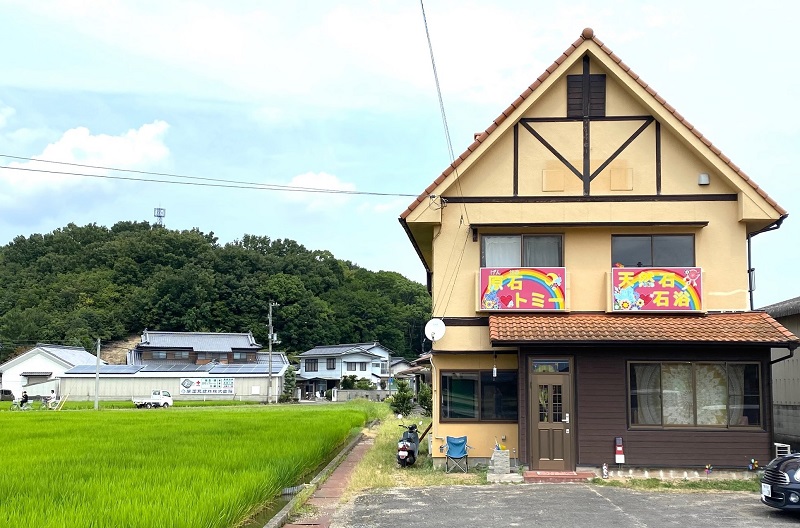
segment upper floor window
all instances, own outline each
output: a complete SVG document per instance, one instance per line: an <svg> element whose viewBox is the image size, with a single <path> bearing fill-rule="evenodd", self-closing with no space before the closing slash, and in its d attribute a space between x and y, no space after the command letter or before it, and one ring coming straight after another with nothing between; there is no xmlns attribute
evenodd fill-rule
<svg viewBox="0 0 800 528"><path fill-rule="evenodd" d="M602 117L606 115L606 76L603 74L591 74L589 77L589 87L584 86L582 75L571 75L567 76L567 117L574 118L581 118L585 116L594 117ZM588 107L584 113L584 93L588 90Z"/></svg>
<svg viewBox="0 0 800 528"><path fill-rule="evenodd" d="M247 358L247 353L245 352L234 352L233 355L233 359L236 360L246 360Z"/></svg>
<svg viewBox="0 0 800 528"><path fill-rule="evenodd" d="M334 358L327 358L326 362L327 364L327 370L334 370L336 367L336 359Z"/></svg>
<svg viewBox="0 0 800 528"><path fill-rule="evenodd" d="M167 352L165 351L154 351L152 354L152 358L155 359L167 359Z"/></svg>
<svg viewBox="0 0 800 528"><path fill-rule="evenodd" d="M484 235L481 240L482 244L481 251L481 267L563 267L562 235Z"/></svg>
<svg viewBox="0 0 800 528"><path fill-rule="evenodd" d="M346 362L346 370L349 371L356 371L357 367L357 363L355 362Z"/></svg>
<svg viewBox="0 0 800 528"><path fill-rule="evenodd" d="M318 371L318 359L306 359L305 362L305 370L308 372L314 372Z"/></svg>
<svg viewBox="0 0 800 528"><path fill-rule="evenodd" d="M611 249L612 255L612 266L637 267L695 267L694 235L613 235Z"/></svg>
<svg viewBox="0 0 800 528"><path fill-rule="evenodd" d="M362 371L366 371L367 369L367 362L359 362L359 370Z"/></svg>
<svg viewBox="0 0 800 528"><path fill-rule="evenodd" d="M176 351L174 354L174 358L177 359L188 359L189 357L189 352L187 351Z"/></svg>

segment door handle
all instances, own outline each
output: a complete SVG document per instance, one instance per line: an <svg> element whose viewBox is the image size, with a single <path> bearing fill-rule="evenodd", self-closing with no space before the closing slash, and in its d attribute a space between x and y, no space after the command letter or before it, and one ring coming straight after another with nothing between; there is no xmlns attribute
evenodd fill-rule
<svg viewBox="0 0 800 528"><path fill-rule="evenodd" d="M565 418L561 421L564 423L570 424L570 418L569 413L565 413Z"/></svg>

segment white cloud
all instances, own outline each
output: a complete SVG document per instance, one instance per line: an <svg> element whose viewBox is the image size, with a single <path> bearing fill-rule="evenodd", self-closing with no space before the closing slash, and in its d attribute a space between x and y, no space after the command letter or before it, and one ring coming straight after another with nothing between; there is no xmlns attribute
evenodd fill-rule
<svg viewBox="0 0 800 528"><path fill-rule="evenodd" d="M15 109L11 107L4 105L2 101L0 101L0 129L4 128L7 123L9 118L15 114Z"/></svg>
<svg viewBox="0 0 800 528"><path fill-rule="evenodd" d="M165 121L156 121L116 136L104 134L93 135L86 127L73 128L65 132L60 139L50 144L32 161L10 163L9 166L24 169L31 169L89 174L102 176L109 174L108 170L53 164L38 160L44 160L129 169L144 169L169 157L169 148L162 142L169 126ZM5 200L13 200L18 197L44 191L60 190L92 182L96 183L103 180L75 175L34 172L27 170L0 169L0 189L4 188Z"/></svg>
<svg viewBox="0 0 800 528"><path fill-rule="evenodd" d="M314 212L331 211L341 207L348 203L352 195L346 194L319 192L284 192L286 201L305 205L305 210ZM355 184L341 181L334 175L323 172L316 173L308 172L294 177L288 184L293 187L300 187L308 189L319 189L345 191L356 191Z"/></svg>

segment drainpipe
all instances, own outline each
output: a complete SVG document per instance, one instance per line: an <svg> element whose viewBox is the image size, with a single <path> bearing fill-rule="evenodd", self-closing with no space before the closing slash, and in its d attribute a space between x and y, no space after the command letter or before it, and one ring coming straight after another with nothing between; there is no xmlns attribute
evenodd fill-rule
<svg viewBox="0 0 800 528"><path fill-rule="evenodd" d="M755 269L752 267L751 238L762 233L778 229L789 214L785 214L773 223L757 231L747 234L747 248L748 284L750 307L750 311L754 310L754 299L753 294L755 287L754 273Z"/></svg>

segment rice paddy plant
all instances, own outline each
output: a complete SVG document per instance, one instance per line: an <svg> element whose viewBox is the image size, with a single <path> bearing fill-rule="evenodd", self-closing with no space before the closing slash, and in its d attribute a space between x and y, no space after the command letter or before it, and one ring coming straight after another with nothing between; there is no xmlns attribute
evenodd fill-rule
<svg viewBox="0 0 800 528"><path fill-rule="evenodd" d="M3 470L0 474L0 527L80 528L88 527L234 527L277 495L282 488L297 484L301 476L310 472L345 442L353 429L361 426L374 414L381 414L383 406L375 404L369 409L362 403L315 406L253 406L132 412L120 411L88 412L0 413L0 429L4 430Z"/></svg>

